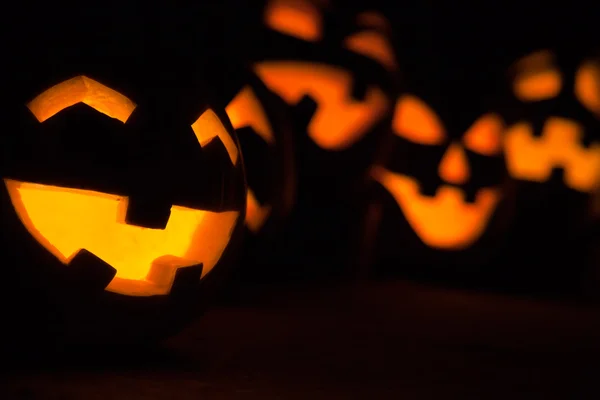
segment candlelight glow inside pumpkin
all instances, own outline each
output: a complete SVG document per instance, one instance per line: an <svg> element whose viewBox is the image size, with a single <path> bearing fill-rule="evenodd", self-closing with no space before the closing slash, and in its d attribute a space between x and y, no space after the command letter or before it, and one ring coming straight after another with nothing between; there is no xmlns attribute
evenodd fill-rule
<svg viewBox="0 0 600 400"><path fill-rule="evenodd" d="M561 167L564 171L564 182L567 187L585 193L591 193L600 181L600 144L596 141L586 148L582 143L585 129L580 122L561 116L548 115L538 138L534 134L534 125L525 121L520 121L509 127L506 133L506 143L507 165L512 176L519 179L535 182L544 182L550 179L553 169ZM574 89L564 88L562 72L555 64L553 54L547 51L541 51L524 58L515 65L515 78L513 84L513 92L520 101L527 103L551 101L567 90L573 90L576 98L590 113L600 116L600 63L593 61L586 61L579 68L575 77Z"/></svg>
<svg viewBox="0 0 600 400"><path fill-rule="evenodd" d="M323 39L323 18L319 2L307 0L271 0L266 7L264 17L265 24L271 29L304 41L317 42ZM394 53L386 33L391 30L385 17L374 11L366 11L357 15L356 22L360 30L345 38L342 44L345 48L373 59L377 61L390 70L395 70L397 66Z"/></svg>
<svg viewBox="0 0 600 400"><path fill-rule="evenodd" d="M272 145L275 139L273 135L272 128L261 104L251 87L245 86L226 107L226 111L234 128L252 127L254 132L260 136L267 144ZM249 188L247 194L247 198L246 217L245 221L246 225L252 232L257 233L264 224L271 212L271 206L260 204L252 190Z"/></svg>
<svg viewBox="0 0 600 400"><path fill-rule="evenodd" d="M391 30L387 20L379 13L372 11L367 11L357 15L356 20L360 30L352 34L344 39L344 47L352 51L363 55L377 61L386 68L391 71L395 71L398 67L395 56L388 37Z"/></svg>
<svg viewBox="0 0 600 400"><path fill-rule="evenodd" d="M486 156L495 156L501 152L501 136L504 122L496 115L491 113L482 116L465 132L460 142L448 143L445 129L434 111L424 102L412 95L405 95L397 101L393 122L393 132L408 141L426 146L447 146L438 166L438 173L443 183L432 197L420 193L420 183L416 178L403 174L392 172L380 166L375 166L371 175L390 192L403 212L409 224L421 240L430 247L456 250L468 247L483 234L500 198L499 190L491 187L478 188L474 202L470 203L465 200L465 193L461 187L470 179L471 172L465 149Z"/></svg>
<svg viewBox="0 0 600 400"><path fill-rule="evenodd" d="M388 108L388 100L382 90L374 86L368 87L364 100L359 102L351 97L352 75L341 68L308 62L292 61L274 61L255 64L255 71L267 86L278 94L290 105L298 104L307 94L319 105L308 127L308 134L317 145L328 150L343 150L352 145L364 136L374 124L384 116Z"/></svg>
<svg viewBox="0 0 600 400"><path fill-rule="evenodd" d="M322 37L322 17L319 8L312 2L305 0L275 0L270 1L265 11L265 23L272 29L306 41L319 41Z"/></svg>
<svg viewBox="0 0 600 400"><path fill-rule="evenodd" d="M115 269L116 274L105 290L132 296L149 296L169 293L178 268L203 264L202 277L210 272L219 260L229 241L239 215L238 211L215 212L173 205L165 229L154 229L131 225L124 221L128 205L128 196L4 179L13 205L22 223L36 240L63 263L67 265L84 248ZM62 110L78 103L84 103L101 113L125 123L137 105L119 93L85 76L78 76L48 89L29 103L28 107L39 122L43 122ZM237 160L238 152L235 143L215 113L209 109L191 126L201 147L218 137L225 147L233 163Z"/></svg>
<svg viewBox="0 0 600 400"><path fill-rule="evenodd" d="M295 106L306 97L315 101L317 108L308 127L309 137L321 148L333 151L340 151L349 148L364 136L385 115L390 105L388 99L380 88L371 85L366 88L365 95L360 98L353 97L353 87L356 81L351 72L343 68L318 62L317 61L278 61L260 62L255 65L255 71L267 86L281 97L291 106ZM307 0L272 0L267 3L264 16L265 25L274 31L308 42L320 42L323 38L323 7L319 2ZM342 46L346 49L371 59L390 70L395 70L397 66L392 48L385 33L385 17L373 12L360 13L356 19L359 30L351 33L343 39Z"/></svg>

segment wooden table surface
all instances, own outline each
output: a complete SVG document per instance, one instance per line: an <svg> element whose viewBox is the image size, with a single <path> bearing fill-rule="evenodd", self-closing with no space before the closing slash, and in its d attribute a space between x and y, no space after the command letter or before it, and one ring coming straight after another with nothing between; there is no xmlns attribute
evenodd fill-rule
<svg viewBox="0 0 600 400"><path fill-rule="evenodd" d="M291 288L274 291L262 287L240 296L241 302L217 305L182 333L158 348L131 354L106 353L102 359L91 357L54 363L13 365L0 386L0 399L386 399L494 399L535 398L600 399L600 311L596 309L421 287L398 283L365 287Z"/></svg>

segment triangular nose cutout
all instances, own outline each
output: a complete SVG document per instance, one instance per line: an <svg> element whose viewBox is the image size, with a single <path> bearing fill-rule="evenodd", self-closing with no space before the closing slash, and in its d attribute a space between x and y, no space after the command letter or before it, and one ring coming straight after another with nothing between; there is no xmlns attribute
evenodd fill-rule
<svg viewBox="0 0 600 400"><path fill-rule="evenodd" d="M441 178L448 183L457 184L464 184L470 177L470 171L467 158L462 146L456 143L452 143L444 155L440 163L438 171Z"/></svg>

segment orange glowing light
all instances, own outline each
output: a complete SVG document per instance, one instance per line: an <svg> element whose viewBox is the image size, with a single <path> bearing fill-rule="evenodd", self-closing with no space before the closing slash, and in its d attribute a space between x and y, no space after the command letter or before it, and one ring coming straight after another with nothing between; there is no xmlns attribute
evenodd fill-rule
<svg viewBox="0 0 600 400"><path fill-rule="evenodd" d="M416 180L405 175L393 173L381 167L374 167L372 175L394 198L406 217L407 221L418 236L426 245L434 248L458 250L469 247L483 234L499 200L499 193L496 189L484 188L478 191L475 202L471 204L465 202L463 191L457 188L445 185L441 186L434 197L422 196L419 191L419 185Z"/></svg>
<svg viewBox="0 0 600 400"><path fill-rule="evenodd" d="M105 86L96 81L85 76L78 76L56 85L40 94L27 105L39 122L43 122L62 110L78 103L83 103L108 116L116 119L122 122L126 122L136 106L131 100L116 91Z"/></svg>
<svg viewBox="0 0 600 400"><path fill-rule="evenodd" d="M544 51L540 51L522 59L515 65L516 75L513 84L513 90L517 98L523 101L538 101L551 98L557 96L561 89L562 85L562 80L561 75L554 65L552 52Z"/></svg>
<svg viewBox="0 0 600 400"><path fill-rule="evenodd" d="M213 111L209 109L204 112L191 126L201 146L204 146L216 137L219 138L225 147L230 157L232 164L236 164L238 157L238 149L234 140L222 124L219 118Z"/></svg>
<svg viewBox="0 0 600 400"><path fill-rule="evenodd" d="M268 4L264 16L266 25L270 28L279 32L307 41L317 41L321 39L322 31L322 19L320 11L311 1L305 0L271 0Z"/></svg>
<svg viewBox="0 0 600 400"><path fill-rule="evenodd" d="M371 30L367 30L356 33L348 37L344 41L344 47L357 53L364 55L377 61L386 68L392 71L396 69L397 65L393 50L387 38L379 32Z"/></svg>
<svg viewBox="0 0 600 400"><path fill-rule="evenodd" d="M134 296L145 296L169 293L177 269L203 263L203 277L212 269L219 259L229 240L239 213L234 211L219 213L176 206L172 206L169 220L165 229L152 229L125 224L125 215L128 201L126 197L91 191L36 184L5 179L5 183L13 205L24 225L34 238L63 263L68 265L73 256L81 249L86 249L118 271L106 290Z"/></svg>
<svg viewBox="0 0 600 400"><path fill-rule="evenodd" d="M239 129L245 127L252 127L257 134L270 145L274 144L274 138L272 129L263 107L252 89L248 85L242 89L226 107L226 111L234 128ZM261 228L270 214L271 210L271 206L261 206L257 200L253 192L249 189L247 193L247 201L245 222L247 227L256 234Z"/></svg>
<svg viewBox="0 0 600 400"><path fill-rule="evenodd" d="M356 19L357 23L360 27L367 28L371 28L383 32L389 32L391 29L389 22L383 15L375 11L366 11L358 14Z"/></svg>
<svg viewBox="0 0 600 400"><path fill-rule="evenodd" d="M600 64L595 61L588 61L582 65L577 73L575 84L575 92L579 100L588 109L599 117L600 117Z"/></svg>
<svg viewBox="0 0 600 400"><path fill-rule="evenodd" d="M430 145L438 145L444 142L445 138L445 131L441 122L434 111L424 102L415 96L409 95L401 97L396 103L394 115L392 123L392 127L395 134L408 140L415 143Z"/></svg>
<svg viewBox="0 0 600 400"><path fill-rule="evenodd" d="M36 240L63 263L67 265L80 249L86 249L115 269L117 273L105 290L132 296L149 296L169 293L177 269L203 263L202 277L210 272L220 258L229 241L239 215L237 211L213 212L174 205L165 229L153 229L125 224L125 215L128 205L128 197L92 191L68 188L4 179L5 184L16 212L25 227ZM86 77L77 77L52 87L31 101L28 106L39 121L43 121L65 108L82 102L107 115L125 122L135 107L131 101L117 92ZM224 128L212 110L207 110L194 125L198 140L205 143L218 136L227 144L223 134Z"/></svg>
<svg viewBox="0 0 600 400"><path fill-rule="evenodd" d="M440 163L438 171L439 175L447 182L459 185L465 183L470 177L470 171L466 155L461 145L456 143L452 143L444 155Z"/></svg>
<svg viewBox="0 0 600 400"><path fill-rule="evenodd" d="M486 114L478 119L468 130L463 137L463 142L467 148L477 153L488 156L493 156L499 154L502 149L502 135L504 128L504 122L497 114Z"/></svg>
<svg viewBox="0 0 600 400"><path fill-rule="evenodd" d="M226 107L226 112L229 117L234 129L239 129L243 127L252 127L257 134L268 144L273 144L274 140L273 131L263 107L251 87L247 86L242 89Z"/></svg>
<svg viewBox="0 0 600 400"><path fill-rule="evenodd" d="M246 219L245 221L248 228L254 233L258 233L264 224L269 215L271 211L271 207L267 205L261 206L254 194L250 189L248 189L247 198Z"/></svg>
<svg viewBox="0 0 600 400"><path fill-rule="evenodd" d="M311 96L319 105L308 127L308 134L317 145L327 150L342 150L348 148L359 140L378 122L383 118L389 106L387 98L381 89L371 86L367 90L365 101L356 101L351 96L352 75L341 68L327 65L296 61L289 62L278 61L276 62L265 62L255 65L255 70L258 75L268 87L279 95L289 104L296 104L306 95Z"/></svg>
<svg viewBox="0 0 600 400"><path fill-rule="evenodd" d="M544 127L542 136L538 138L533 136L533 129L531 125L524 122L518 123L508 129L506 133L505 143L507 158L507 165L512 176L517 178L531 181L542 182L548 180L554 167L563 167L565 184L571 188L583 192L592 192L600 180L600 144L596 143L592 144L589 149L584 148L580 143L582 135L582 128L577 122L562 118L553 117L548 119Z"/></svg>

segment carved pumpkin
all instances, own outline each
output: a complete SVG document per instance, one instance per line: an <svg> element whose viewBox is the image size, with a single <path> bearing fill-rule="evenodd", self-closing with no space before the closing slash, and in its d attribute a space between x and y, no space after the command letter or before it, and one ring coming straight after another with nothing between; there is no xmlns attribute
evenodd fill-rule
<svg viewBox="0 0 600 400"><path fill-rule="evenodd" d="M384 17L373 12L354 15L357 24L348 24L346 19L329 15L329 8L319 2L307 0L271 0L266 3L263 16L266 32L266 39L273 44L251 56L256 73L272 91L276 93L290 106L302 109L306 112L301 127L317 147L329 151L343 151L359 143L383 118L390 103L386 96L387 89L378 78L363 75L379 71L381 67L396 72L396 63L389 39ZM389 80L394 79L394 74L384 75ZM336 27L330 25L329 19L334 19Z"/></svg>
<svg viewBox="0 0 600 400"><path fill-rule="evenodd" d="M600 58L589 52L566 48L554 51L542 50L531 52L514 63L509 72L508 100L503 114L509 123L506 133L505 148L508 172L515 182L516 216L512 238L513 254L531 266L522 272L523 278L533 285L552 290L578 290L585 262L583 258L587 252L584 248L592 221L593 207L593 194L600 182Z"/></svg>
<svg viewBox="0 0 600 400"><path fill-rule="evenodd" d="M352 200L356 189L372 160L378 142L385 133L392 98L397 86L396 77L396 63L385 18L374 12L342 12L345 6L341 4L339 9L325 2L306 0L269 0L252 17L261 22L255 31L249 30L246 44L239 46L256 74L290 111L294 130L294 150L297 174L297 203L278 247L285 262L299 263L324 261L323 255L340 256L330 245L330 237L343 237L346 233L345 223L350 219L341 213L354 213L338 200L341 196Z"/></svg>
<svg viewBox="0 0 600 400"><path fill-rule="evenodd" d="M243 155L248 187L245 226L246 232L241 257L243 261L234 273L233 280L240 278L244 280L265 277L261 275L261 267L265 259L269 259L275 245L277 237L281 231L295 202L296 183L294 169L294 155L292 149L292 131L286 111L274 96L254 74L242 68L233 67L225 73L217 73L213 75L222 78L215 84L221 88L221 103L226 105L226 110L240 142L240 148Z"/></svg>
<svg viewBox="0 0 600 400"><path fill-rule="evenodd" d="M293 158L290 133L285 116L285 110L278 109L271 99L272 95L252 73L238 72L234 87L227 96L225 109L237 134L244 157L248 187L246 217L245 222L247 228L252 235L258 235L265 229L269 229L268 221L278 222L288 214L294 203L295 180L293 174ZM231 75L226 83L231 84Z"/></svg>
<svg viewBox="0 0 600 400"><path fill-rule="evenodd" d="M458 283L485 281L486 268L501 244L505 231L501 220L506 217L502 200L504 179L503 144L504 119L495 111L493 74L487 77L459 64L468 79L455 80L454 71L435 71L424 67L421 73L414 71L412 81L406 81L410 89L397 99L391 126L392 135L383 142L380 158L371 171L373 183L367 211L364 238L364 252L360 260L362 272L379 277L405 276L417 279L450 281Z"/></svg>
<svg viewBox="0 0 600 400"><path fill-rule="evenodd" d="M142 343L173 333L200 311L208 294L226 271L243 228L246 193L242 158L237 140L225 111L216 107L201 68L187 65L173 53L158 53L174 61L170 67L157 64L146 54L134 54L124 60L118 52L106 50L110 41L88 53L83 45L81 53L60 45L48 50L62 55L26 65L8 86L3 113L7 129L3 132L2 185L1 193L2 231L0 246L11 280L19 289L11 299L21 307L16 326L36 343Z"/></svg>

